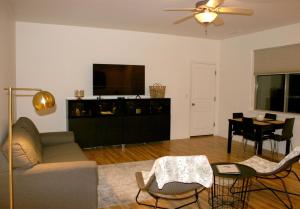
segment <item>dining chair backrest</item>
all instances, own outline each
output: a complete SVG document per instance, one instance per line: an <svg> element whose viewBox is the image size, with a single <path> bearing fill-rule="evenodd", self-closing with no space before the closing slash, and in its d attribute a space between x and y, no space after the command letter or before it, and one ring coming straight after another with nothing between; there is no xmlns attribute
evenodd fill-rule
<svg viewBox="0 0 300 209"><path fill-rule="evenodd" d="M243 133L244 138L252 140L256 139L255 138L255 130L253 120L253 118L243 117L242 121Z"/></svg>
<svg viewBox="0 0 300 209"><path fill-rule="evenodd" d="M275 114L269 113L265 113L265 116L264 117L268 119L276 120L277 119L277 115Z"/></svg>
<svg viewBox="0 0 300 209"><path fill-rule="evenodd" d="M241 112L236 112L238 113L233 113L232 117L233 115L233 119L239 118L243 118L243 113Z"/></svg>
<svg viewBox="0 0 300 209"><path fill-rule="evenodd" d="M242 133L242 125L238 124L234 124L233 129L233 135L240 135L241 137ZM237 112L232 114L232 118L235 119L243 118L243 113L241 112Z"/></svg>
<svg viewBox="0 0 300 209"><path fill-rule="evenodd" d="M288 140L292 138L293 136L293 130L295 118L288 118L286 119L285 120L285 121L282 132L282 137L284 140Z"/></svg>

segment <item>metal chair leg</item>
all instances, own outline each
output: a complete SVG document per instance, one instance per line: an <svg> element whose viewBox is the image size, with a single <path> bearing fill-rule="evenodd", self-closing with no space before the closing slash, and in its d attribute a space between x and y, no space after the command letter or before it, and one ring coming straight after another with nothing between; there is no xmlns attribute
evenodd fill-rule
<svg viewBox="0 0 300 209"><path fill-rule="evenodd" d="M300 178L299 177L295 171L291 170L291 171L295 176L300 183Z"/></svg>
<svg viewBox="0 0 300 209"><path fill-rule="evenodd" d="M242 142L243 146L243 151L245 152L246 151L247 143L247 138L246 140L243 136Z"/></svg>
<svg viewBox="0 0 300 209"><path fill-rule="evenodd" d="M292 209L293 207L289 194L285 183L281 178L280 180L282 183L284 190L285 193L289 203L289 205L285 204L284 204L287 208L291 208Z"/></svg>
<svg viewBox="0 0 300 209"><path fill-rule="evenodd" d="M199 208L200 209L201 209L201 206L199 200L199 192L198 194L197 190L195 190L195 196L197 205Z"/></svg>
<svg viewBox="0 0 300 209"><path fill-rule="evenodd" d="M196 202L198 206L199 209L201 209L201 206L199 200L196 201Z"/></svg>
<svg viewBox="0 0 300 209"><path fill-rule="evenodd" d="M279 157L279 142L278 141L274 142L276 143L276 159L280 158Z"/></svg>
<svg viewBox="0 0 300 209"><path fill-rule="evenodd" d="M273 141L271 140L269 140L271 149L272 160L274 160L274 148Z"/></svg>
<svg viewBox="0 0 300 209"><path fill-rule="evenodd" d="M200 192L204 190L203 188L200 190L195 189L195 194L192 194L188 196L178 199L173 199L167 198L165 199L174 200L179 200L186 199L195 198L195 200L186 203L175 208L176 209L182 208L188 205L195 203L197 203L197 206L201 209L201 206L199 200L200 200L199 195ZM140 188L136 196L136 202L138 205L142 205L151 207L157 209L157 208L164 209L169 209L164 207L158 206L158 201L160 197L156 196L152 194L150 194L155 200L155 204L153 205L144 203L139 201L138 198L142 190Z"/></svg>
<svg viewBox="0 0 300 209"><path fill-rule="evenodd" d="M247 191L249 192L258 191L267 190L271 191L276 198L288 209L293 209L293 205L291 200L290 195L300 196L300 193L297 193L289 192L285 183L283 179L284 178L290 174L287 174L286 176L282 178L276 175L274 176L276 177L271 179L275 179L280 180L283 190L278 189L268 186L257 178L256 179L257 182L263 186L263 188L253 189ZM283 193L286 195L287 199L288 202L284 201L278 194L279 193ZM292 170L288 171L292 173L293 173L299 182L300 182L300 178L297 174L297 173ZM264 179L263 177L262 179ZM266 179L268 179L267 177Z"/></svg>
<svg viewBox="0 0 300 209"><path fill-rule="evenodd" d="M158 203L158 198L156 198L155 207L155 209L157 209Z"/></svg>
<svg viewBox="0 0 300 209"><path fill-rule="evenodd" d="M141 192L141 190L140 188L136 196L136 202L138 205L142 205L151 207L154 208L152 207L157 208L163 209L167 209L169 208L159 207L158 204L158 198L157 197L153 197L156 199L155 205L148 204L140 202L138 199L139 196Z"/></svg>

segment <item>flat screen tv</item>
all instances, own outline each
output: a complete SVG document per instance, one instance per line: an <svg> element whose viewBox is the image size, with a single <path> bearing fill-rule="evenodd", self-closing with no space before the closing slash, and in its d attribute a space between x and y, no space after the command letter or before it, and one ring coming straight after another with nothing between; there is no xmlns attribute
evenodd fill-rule
<svg viewBox="0 0 300 209"><path fill-rule="evenodd" d="M145 95L145 66L141 65L128 65L106 64L93 64L93 95Z"/></svg>

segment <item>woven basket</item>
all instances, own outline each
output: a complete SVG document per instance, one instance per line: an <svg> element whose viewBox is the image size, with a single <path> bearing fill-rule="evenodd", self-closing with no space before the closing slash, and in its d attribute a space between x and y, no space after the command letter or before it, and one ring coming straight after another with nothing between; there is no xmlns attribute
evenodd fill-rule
<svg viewBox="0 0 300 209"><path fill-rule="evenodd" d="M151 86L149 86L150 93L150 97L153 98L164 98L165 96L165 92L166 86L164 86L158 83L156 83Z"/></svg>

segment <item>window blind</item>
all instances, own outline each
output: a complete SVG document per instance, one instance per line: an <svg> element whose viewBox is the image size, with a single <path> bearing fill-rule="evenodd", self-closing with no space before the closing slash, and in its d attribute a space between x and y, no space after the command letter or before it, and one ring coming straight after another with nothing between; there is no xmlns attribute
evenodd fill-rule
<svg viewBox="0 0 300 209"><path fill-rule="evenodd" d="M254 50L254 74L266 74L283 73L300 72L300 44L293 44L295 45L290 45L271 48Z"/></svg>

